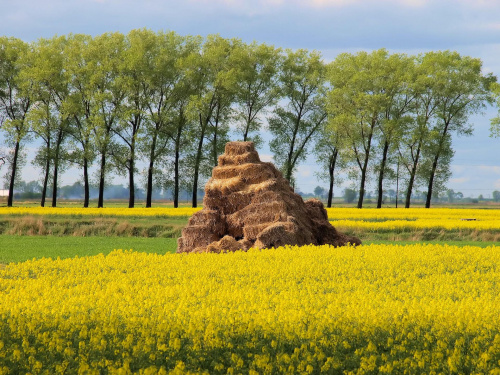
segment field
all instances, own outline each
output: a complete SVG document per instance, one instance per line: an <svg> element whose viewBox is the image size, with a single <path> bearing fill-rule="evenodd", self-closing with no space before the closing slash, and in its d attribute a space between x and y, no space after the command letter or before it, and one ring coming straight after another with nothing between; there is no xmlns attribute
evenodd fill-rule
<svg viewBox="0 0 500 375"><path fill-rule="evenodd" d="M330 220L338 229L358 234L366 244L359 247L333 248L326 246L291 247L226 254L175 254L175 237L192 212L167 208L125 210L117 207L97 211L68 208L46 209L25 207L12 209L0 208L0 262L4 264L0 271L0 373L63 374L83 373L150 374L164 373L251 374L299 373L358 374L468 374L500 374L500 296L498 285L500 278L500 211L463 209L328 209Z"/></svg>

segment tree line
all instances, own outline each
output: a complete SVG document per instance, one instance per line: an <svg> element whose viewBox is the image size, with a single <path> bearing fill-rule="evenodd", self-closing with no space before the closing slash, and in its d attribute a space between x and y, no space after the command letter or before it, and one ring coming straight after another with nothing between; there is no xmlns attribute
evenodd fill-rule
<svg viewBox="0 0 500 375"><path fill-rule="evenodd" d="M58 177L69 165L81 168L84 191L84 207L88 207L91 178L89 169L95 166L99 208L104 206L104 189L110 172L128 176L129 208L134 206L139 162L147 165L143 172L147 207L151 207L153 186L161 186L172 190L174 206L178 206L180 188L192 190L192 207L198 204L198 190L203 180L208 177L228 140L254 141L258 147L263 143L262 132L265 128L271 135L269 146L277 165L292 184L298 167L312 151L323 170L318 176L329 182L328 206L332 205L333 185L340 182L339 173L347 174L357 185L359 193L358 207L362 208L367 184L376 181L377 206L381 208L384 186L400 180L406 196L405 206L409 208L411 195L416 186L427 186L427 208L434 193L442 191L450 173L453 134L471 135L473 128L468 119L493 101L492 89L497 78L481 71L481 60L449 51L430 52L414 56L390 53L386 50L340 54L333 62L325 63L317 51L283 49L268 45L211 35L205 38L139 29L127 33L108 33L96 36L73 34L28 43L15 38L0 37L0 125L9 153L1 157L8 162L9 207L13 202L13 192L23 159L23 148L36 138L40 144L33 161L43 175L41 206L45 205L47 191L52 191L52 207L57 205Z"/></svg>

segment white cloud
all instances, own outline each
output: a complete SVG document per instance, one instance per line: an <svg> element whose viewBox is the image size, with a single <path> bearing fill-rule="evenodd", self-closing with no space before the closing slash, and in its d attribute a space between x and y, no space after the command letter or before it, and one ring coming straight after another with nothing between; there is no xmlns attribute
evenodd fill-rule
<svg viewBox="0 0 500 375"><path fill-rule="evenodd" d="M311 177L312 175L312 171L310 167L304 166L299 166L297 169L297 174L301 177Z"/></svg>
<svg viewBox="0 0 500 375"><path fill-rule="evenodd" d="M493 186L496 188L500 189L500 179L498 179L494 182Z"/></svg>
<svg viewBox="0 0 500 375"><path fill-rule="evenodd" d="M391 3L402 6L415 7L420 7L426 5L430 0L252 0L191 0L191 2L196 3L210 4L217 3L222 4L227 6L244 10L255 9L266 9L281 6L285 7L290 6L296 7L298 6L308 8L345 7L359 6L368 3L374 4L387 3Z"/></svg>
<svg viewBox="0 0 500 375"><path fill-rule="evenodd" d="M451 169L454 174L460 174L464 172L467 168L467 166L461 165L451 165Z"/></svg>
<svg viewBox="0 0 500 375"><path fill-rule="evenodd" d="M489 174L496 174L500 175L500 166L488 166L482 165L477 168L483 172L485 172Z"/></svg>
<svg viewBox="0 0 500 375"><path fill-rule="evenodd" d="M458 178L453 178L448 181L453 184L462 184L470 181L470 178L468 177L462 177Z"/></svg>
<svg viewBox="0 0 500 375"><path fill-rule="evenodd" d="M390 3L395 3L399 5L414 7L419 7L427 4L429 0L367 0L362 1L360 0L311 0L302 2L300 3L304 4L304 3L319 7L330 6L335 6L339 7L344 6L349 6L355 4L361 4L369 2L376 3L383 3L381 2Z"/></svg>

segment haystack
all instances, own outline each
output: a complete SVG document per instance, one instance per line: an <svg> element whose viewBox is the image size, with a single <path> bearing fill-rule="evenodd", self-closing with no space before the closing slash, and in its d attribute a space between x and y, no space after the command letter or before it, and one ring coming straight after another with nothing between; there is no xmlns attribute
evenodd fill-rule
<svg viewBox="0 0 500 375"><path fill-rule="evenodd" d="M361 244L360 239L339 233L329 222L326 211L319 200L313 199L304 202L300 196L294 192L287 181L272 163L261 162L252 142L228 142L225 147L225 153L218 158L218 166L213 169L212 176L206 184L203 202L204 208L192 216L182 232L182 237L178 239L178 252L217 252L243 250L251 248L268 248L286 245L329 244L336 246L342 246L348 244Z"/></svg>

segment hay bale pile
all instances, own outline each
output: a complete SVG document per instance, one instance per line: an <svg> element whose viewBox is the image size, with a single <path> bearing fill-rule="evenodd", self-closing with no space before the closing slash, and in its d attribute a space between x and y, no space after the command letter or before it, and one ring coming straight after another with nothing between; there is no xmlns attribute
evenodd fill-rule
<svg viewBox="0 0 500 375"><path fill-rule="evenodd" d="M218 158L218 166L213 169L212 178L207 182L203 202L204 208L192 216L182 232L182 237L178 239L178 252L215 252L245 250L252 248L268 248L286 245L329 244L336 246L342 246L348 243L361 244L360 239L339 233L329 222L326 211L319 200L313 199L304 202L300 196L294 192L287 181L272 163L261 162L252 142L228 142L225 147L225 153Z"/></svg>

